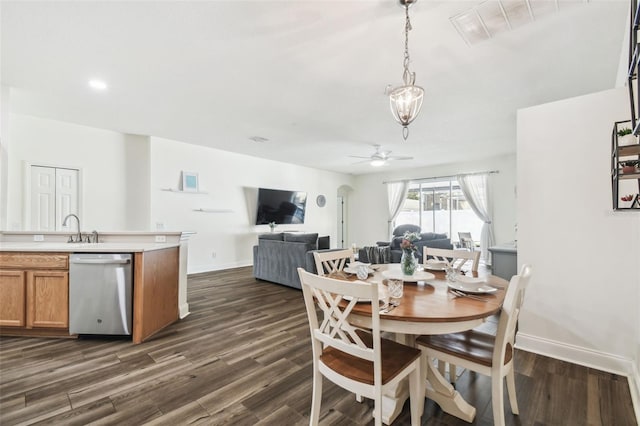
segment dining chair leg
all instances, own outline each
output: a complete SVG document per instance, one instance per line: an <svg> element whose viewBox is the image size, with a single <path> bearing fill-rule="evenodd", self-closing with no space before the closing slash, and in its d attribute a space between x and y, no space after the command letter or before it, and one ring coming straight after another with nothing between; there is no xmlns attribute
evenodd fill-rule
<svg viewBox="0 0 640 426"><path fill-rule="evenodd" d="M492 385L492 402L493 416L494 426L504 426L505 424L504 410L503 391L503 383L504 379L502 375L498 372L494 372L491 377Z"/></svg>
<svg viewBox="0 0 640 426"><path fill-rule="evenodd" d="M515 380L515 376L513 366L509 372L506 377L507 383L507 391L509 398L512 414L519 415L519 411L516 393Z"/></svg>
<svg viewBox="0 0 640 426"><path fill-rule="evenodd" d="M320 410L322 395L322 385L323 377L319 371L314 367L313 381L312 398L312 402L311 409L310 418L309 422L310 426L317 426L319 422Z"/></svg>
<svg viewBox="0 0 640 426"><path fill-rule="evenodd" d="M457 369L456 365L449 363L449 381L453 384L457 383L456 382L457 376Z"/></svg>
<svg viewBox="0 0 640 426"><path fill-rule="evenodd" d="M376 394L374 400L374 422L375 426L382 426L382 392L380 388L380 391L376 392Z"/></svg>
<svg viewBox="0 0 640 426"><path fill-rule="evenodd" d="M363 402L363 398L362 395L358 394L357 395L356 393L355 398L358 403L362 403Z"/></svg>
<svg viewBox="0 0 640 426"><path fill-rule="evenodd" d="M447 363L441 360L438 360L438 369L441 375L445 376Z"/></svg>
<svg viewBox="0 0 640 426"><path fill-rule="evenodd" d="M422 408L424 405L424 391L423 393L424 386L421 379L420 362L416 369L409 375L410 397L411 425L414 426L419 426L421 423Z"/></svg>

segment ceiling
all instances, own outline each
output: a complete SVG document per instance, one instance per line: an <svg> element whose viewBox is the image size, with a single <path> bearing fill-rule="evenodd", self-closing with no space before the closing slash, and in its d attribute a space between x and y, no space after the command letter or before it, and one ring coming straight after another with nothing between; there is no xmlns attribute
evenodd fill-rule
<svg viewBox="0 0 640 426"><path fill-rule="evenodd" d="M515 151L517 109L615 87L629 1L557 2L558 10L468 46L449 19L481 2L420 0L410 10L413 27L408 40L413 70L426 93L421 113L411 125L408 141L402 140L402 127L393 120L384 90L387 85L398 86L402 80L404 11L395 0L183 1L10 2L1 1L1 82L11 88L11 108L14 112L76 123L120 132L155 136L332 171L357 174L381 171L348 156L373 154L375 144L397 156L413 156L414 160L396 161L383 167L388 170L486 158ZM110 87L104 92L95 92L86 85L90 78L104 79ZM269 139L256 142L254 136Z"/></svg>

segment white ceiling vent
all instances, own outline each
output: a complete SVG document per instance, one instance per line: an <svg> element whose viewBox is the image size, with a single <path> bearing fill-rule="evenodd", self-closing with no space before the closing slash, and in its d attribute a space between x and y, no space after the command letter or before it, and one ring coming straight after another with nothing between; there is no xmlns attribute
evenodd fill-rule
<svg viewBox="0 0 640 426"><path fill-rule="evenodd" d="M544 16L577 4L585 4L587 0L487 0L470 9L462 12L450 18L450 20L458 32L468 45L472 45L492 37L501 32L513 29L536 20Z"/></svg>

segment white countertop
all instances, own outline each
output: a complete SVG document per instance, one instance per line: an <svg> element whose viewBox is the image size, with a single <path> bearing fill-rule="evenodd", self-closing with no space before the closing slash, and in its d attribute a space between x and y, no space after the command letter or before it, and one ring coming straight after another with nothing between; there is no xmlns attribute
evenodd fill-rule
<svg viewBox="0 0 640 426"><path fill-rule="evenodd" d="M0 251L27 252L60 252L81 253L85 252L104 253L126 253L141 252L165 249L180 246L180 242L169 243L122 242L102 243L70 243L48 242L0 242Z"/></svg>

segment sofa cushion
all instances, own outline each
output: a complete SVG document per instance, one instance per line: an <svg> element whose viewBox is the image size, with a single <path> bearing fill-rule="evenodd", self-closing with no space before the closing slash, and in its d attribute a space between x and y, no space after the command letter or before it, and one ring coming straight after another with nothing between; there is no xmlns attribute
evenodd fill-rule
<svg viewBox="0 0 640 426"><path fill-rule="evenodd" d="M259 240L275 240L284 241L284 233L266 233L264 234L260 234L258 237Z"/></svg>
<svg viewBox="0 0 640 426"><path fill-rule="evenodd" d="M442 233L424 232L426 233L421 233L421 240L425 241L427 240L431 240L448 239L448 238L447 234Z"/></svg>
<svg viewBox="0 0 640 426"><path fill-rule="evenodd" d="M405 225L400 225L396 227L393 231L394 238L395 237L401 237L407 232L415 232L419 233L421 229L420 230L420 226L412 224L403 224Z"/></svg>
<svg viewBox="0 0 640 426"><path fill-rule="evenodd" d="M284 241L289 242L300 242L310 244L317 244L318 237L318 233L296 234L288 233L284 233Z"/></svg>

